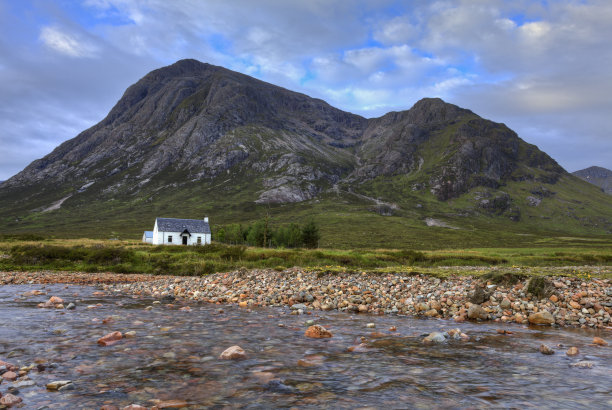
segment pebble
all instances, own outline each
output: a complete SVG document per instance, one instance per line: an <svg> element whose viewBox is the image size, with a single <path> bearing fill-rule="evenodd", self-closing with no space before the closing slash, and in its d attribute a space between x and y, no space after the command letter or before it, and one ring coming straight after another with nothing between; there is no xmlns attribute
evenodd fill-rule
<svg viewBox="0 0 612 410"><path fill-rule="evenodd" d="M589 369L593 368L595 364L593 362L589 361L581 361L571 364L572 367L578 368Z"/></svg>
<svg viewBox="0 0 612 410"><path fill-rule="evenodd" d="M47 384L46 383L46 387L48 390L55 391L59 389L59 388L69 384L73 384L71 380L57 380L59 381L54 381Z"/></svg>
<svg viewBox="0 0 612 410"><path fill-rule="evenodd" d="M539 350L542 354L547 355L552 355L555 353L553 349L548 346L544 344L541 344L539 348Z"/></svg>
<svg viewBox="0 0 612 410"><path fill-rule="evenodd" d="M182 408L190 406L188 402L183 400L163 400L165 401L158 402L155 406L159 409L181 408Z"/></svg>
<svg viewBox="0 0 612 410"><path fill-rule="evenodd" d="M366 352L370 350L365 343L361 343L358 345L354 346L350 346L347 350L350 352Z"/></svg>
<svg viewBox="0 0 612 410"><path fill-rule="evenodd" d="M367 323L366 326L368 328L374 328L376 327L375 323Z"/></svg>
<svg viewBox="0 0 612 410"><path fill-rule="evenodd" d="M75 387L74 383L68 383L66 384L61 386L56 390L60 391L73 390L75 389Z"/></svg>
<svg viewBox="0 0 612 410"><path fill-rule="evenodd" d="M270 391L278 393L292 393L294 392L294 388L290 386L285 385L281 380L277 379L273 379L268 382L264 387L264 389Z"/></svg>
<svg viewBox="0 0 612 410"><path fill-rule="evenodd" d="M299 303L301 304L294 304L290 307L292 311L293 310L301 310L305 311L307 308L307 306L303 304Z"/></svg>
<svg viewBox="0 0 612 410"><path fill-rule="evenodd" d="M575 356L579 354L579 349L576 347L573 346L569 348L566 353L567 356Z"/></svg>

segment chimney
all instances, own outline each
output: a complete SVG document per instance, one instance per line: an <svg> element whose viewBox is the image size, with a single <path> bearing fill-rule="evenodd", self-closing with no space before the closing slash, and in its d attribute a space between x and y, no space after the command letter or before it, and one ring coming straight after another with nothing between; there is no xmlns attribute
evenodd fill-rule
<svg viewBox="0 0 612 410"><path fill-rule="evenodd" d="M204 222L207 223L209 222L208 217L204 217Z"/></svg>

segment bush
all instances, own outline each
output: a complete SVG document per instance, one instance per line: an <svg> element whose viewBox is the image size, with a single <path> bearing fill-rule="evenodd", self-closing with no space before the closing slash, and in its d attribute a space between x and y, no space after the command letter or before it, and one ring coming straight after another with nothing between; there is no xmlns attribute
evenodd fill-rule
<svg viewBox="0 0 612 410"><path fill-rule="evenodd" d="M207 244L190 248L190 250L192 250L199 254L209 254L221 252L227 250L228 246L226 245L221 244L217 243L210 243L212 244Z"/></svg>
<svg viewBox="0 0 612 410"><path fill-rule="evenodd" d="M17 241L43 241L48 239L44 236L39 234L31 233L24 233L20 234L0 234L0 241L12 242Z"/></svg>
<svg viewBox="0 0 612 410"><path fill-rule="evenodd" d="M221 259L229 261L238 261L243 259L246 251L246 247L241 245L235 246L227 246L220 255L219 255Z"/></svg>
<svg viewBox="0 0 612 410"><path fill-rule="evenodd" d="M481 276L484 281L489 281L495 284L507 286L514 285L520 281L525 280L526 276L521 274L510 272L500 272L492 271L488 273Z"/></svg>
<svg viewBox="0 0 612 410"><path fill-rule="evenodd" d="M132 251L120 248L109 248L93 249L92 248L85 250L88 252L83 260L87 263L102 265L116 265L133 260L133 253Z"/></svg>
<svg viewBox="0 0 612 410"><path fill-rule="evenodd" d="M399 262L410 265L416 262L422 262L428 259L424 253L416 251L410 250L400 250L391 254L396 257Z"/></svg>
<svg viewBox="0 0 612 410"><path fill-rule="evenodd" d="M81 260L85 257L85 253L84 249L72 248L50 245L19 245L11 247L10 254L12 258L16 263L30 265L39 265L56 261L68 261Z"/></svg>
<svg viewBox="0 0 612 410"><path fill-rule="evenodd" d="M527 291L539 299L545 299L550 297L554 292L555 288L551 281L544 277L539 276L535 276L530 279L527 287Z"/></svg>

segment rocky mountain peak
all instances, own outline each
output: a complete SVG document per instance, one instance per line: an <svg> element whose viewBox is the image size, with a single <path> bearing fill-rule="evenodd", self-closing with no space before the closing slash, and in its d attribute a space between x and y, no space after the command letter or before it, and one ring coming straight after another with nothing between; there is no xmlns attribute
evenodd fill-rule
<svg viewBox="0 0 612 410"><path fill-rule="evenodd" d="M28 194L28 213L73 206L82 209L92 206L89 202L120 201L131 204L155 204L168 198L166 192L196 200L191 193L200 191L197 201L212 207L213 197L243 210L261 204L283 204L320 199L329 193L357 195L392 210L400 209L393 204L432 196L443 203L480 189L479 203L502 204L493 206L473 205L488 212L507 212L516 221L518 212L511 195L505 191L496 193L509 184L520 183L535 185L554 184L566 174L555 161L536 147L525 142L504 125L484 119L470 111L436 98L423 98L410 109L369 119L337 109L324 101L282 88L224 68L188 59L151 72L129 87L104 120L63 144L1 185L0 209L5 202L18 209L24 192Z"/></svg>
<svg viewBox="0 0 612 410"><path fill-rule="evenodd" d="M446 102L439 98L424 98L415 103L414 105L408 112L407 118L410 123L419 124L426 124L450 121L454 120L461 116L473 114L470 110L464 109L452 104Z"/></svg>

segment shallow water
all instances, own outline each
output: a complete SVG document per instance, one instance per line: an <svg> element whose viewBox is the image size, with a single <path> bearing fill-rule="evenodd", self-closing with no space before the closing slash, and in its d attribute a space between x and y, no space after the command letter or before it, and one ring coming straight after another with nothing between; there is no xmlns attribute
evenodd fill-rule
<svg viewBox="0 0 612 410"><path fill-rule="evenodd" d="M26 408L46 406L54 409L99 408L104 404L124 406L134 403L151 406L161 400L185 400L195 408L263 408L279 407L324 408L612 408L612 348L589 345L595 335L612 342L612 333L576 329L530 328L518 325L456 323L452 321L391 316L351 315L335 312L318 312L311 315L289 315L289 309L273 308L247 309L231 306L177 302L171 307L161 304L145 310L154 300L150 298L135 299L127 295L93 296L96 287L53 285L0 286L0 359L25 367L37 360L50 366L40 372L35 368L28 375L37 385L18 388ZM424 345L421 341L425 334L457 327L470 336L470 342L452 341L436 345ZM304 336L305 321L310 319L330 329L335 336L330 339L311 339ZM137 336L104 348L95 344L100 336L116 331L135 331ZM36 306L54 294L67 302L78 301L76 310L41 309ZM247 361L225 361L217 359L220 353L231 345L239 345L247 351ZM75 389L58 392L46 391L45 384L56 380L72 380ZM348 352L347 348L361 343L361 337L366 337L367 352ZM538 349L542 342L554 348L556 352L553 356L542 355ZM47 295L24 297L19 295L34 289L45 290ZM564 353L569 346L578 346L580 355L570 358ZM570 365L580 361L591 361L593 368L577 368ZM305 358L316 367L301 367L296 362ZM5 393L14 383L3 381L0 392ZM511 330L512 335L500 335L495 331L500 328ZM184 305L192 306L190 312L177 310ZM383 333L384 337L371 337L373 331ZM375 323L376 329L367 328L366 323ZM389 326L396 326L398 331L390 332ZM99 303L93 310L85 307ZM110 324L102 322L111 316Z"/></svg>

